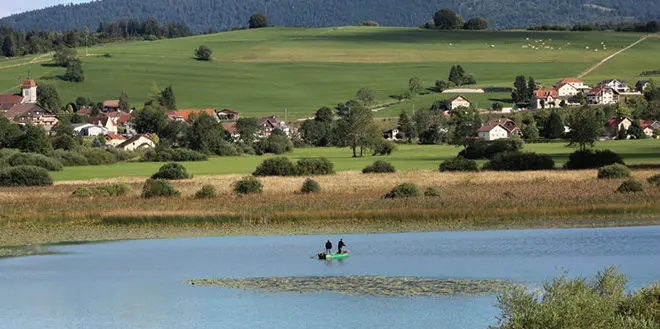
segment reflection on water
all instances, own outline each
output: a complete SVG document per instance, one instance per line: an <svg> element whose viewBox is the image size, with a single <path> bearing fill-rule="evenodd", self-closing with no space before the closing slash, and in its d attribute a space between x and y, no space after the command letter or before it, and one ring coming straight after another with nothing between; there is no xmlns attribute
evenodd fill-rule
<svg viewBox="0 0 660 329"><path fill-rule="evenodd" d="M318 261L312 257L328 238L338 240L339 236L241 237L131 241L92 245L59 246L54 249L71 254L8 259L0 259L0 328L301 328L338 326L358 328L484 328L496 321L495 297L377 297L349 296L332 293L314 294L272 294L215 287L189 287L184 281L193 278L236 277L369 275L488 279L506 279L528 284L536 284L565 270L571 275L590 275L608 265L616 265L631 278L630 287L635 288L660 278L660 227L637 227L632 228L557 230L528 230L361 235L341 235L351 247L351 257L341 261Z"/></svg>

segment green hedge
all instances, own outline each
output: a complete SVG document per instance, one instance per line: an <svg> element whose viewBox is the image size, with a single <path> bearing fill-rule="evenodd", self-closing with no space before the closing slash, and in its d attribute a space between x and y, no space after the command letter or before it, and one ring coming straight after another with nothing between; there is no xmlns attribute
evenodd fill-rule
<svg viewBox="0 0 660 329"><path fill-rule="evenodd" d="M368 174L366 173L392 173L396 172L396 171L395 167L388 162L381 160L377 160L371 165L362 169L362 173Z"/></svg>
<svg viewBox="0 0 660 329"><path fill-rule="evenodd" d="M166 179L171 180L188 179L193 177L189 174L184 166L178 163L172 162L173 163L168 163L160 167L159 171L151 176L152 179Z"/></svg>
<svg viewBox="0 0 660 329"><path fill-rule="evenodd" d="M38 153L15 153L4 160L8 165L13 167L18 166L35 166L43 168L49 171L60 171L64 168L61 162L57 160Z"/></svg>
<svg viewBox="0 0 660 329"><path fill-rule="evenodd" d="M477 162L473 160L464 158L464 157L459 156L453 159L449 159L440 164L439 169L442 172L475 172L479 170L478 167Z"/></svg>
<svg viewBox="0 0 660 329"><path fill-rule="evenodd" d="M577 151L572 153L569 157L569 161L563 167L567 169L587 169L598 168L609 165L616 164L625 164L621 156L614 152L609 150L586 150L584 151Z"/></svg>
<svg viewBox="0 0 660 329"><path fill-rule="evenodd" d="M19 166L15 167L11 167L0 170L0 186L8 187L31 186L43 186L52 185L53 182L47 170L43 168L34 166Z"/></svg>
<svg viewBox="0 0 660 329"><path fill-rule="evenodd" d="M132 190L128 185L120 183L115 184L109 184L105 185L88 187L86 186L78 187L72 194L72 196L77 197L111 197L124 196L131 192Z"/></svg>
<svg viewBox="0 0 660 329"><path fill-rule="evenodd" d="M415 197L420 195L420 190L418 186L414 184L410 183L404 183L394 187L393 189L384 196L384 198L389 199L400 198Z"/></svg>
<svg viewBox="0 0 660 329"><path fill-rule="evenodd" d="M614 179L631 177L631 172L629 168L623 165L619 164L615 164L611 165L605 166L598 169L598 179Z"/></svg>
<svg viewBox="0 0 660 329"><path fill-rule="evenodd" d="M545 170L549 170L554 168L554 161L550 155L542 154L538 154L531 152L507 152L496 154L491 160L484 165L483 169L498 171L522 171Z"/></svg>
<svg viewBox="0 0 660 329"><path fill-rule="evenodd" d="M165 149L157 151L152 149L145 152L140 159L140 161L147 162L158 162L181 161L207 161L208 157L206 154L192 150L188 149L180 148L182 149Z"/></svg>
<svg viewBox="0 0 660 329"><path fill-rule="evenodd" d="M170 197L179 196L180 192L173 188L167 180L163 179L148 179L145 183L143 187L143 191L142 195L144 198L163 197Z"/></svg>
<svg viewBox="0 0 660 329"><path fill-rule="evenodd" d="M240 180L233 183L233 191L239 194L243 194L262 193L263 185L260 180L254 177L245 177Z"/></svg>

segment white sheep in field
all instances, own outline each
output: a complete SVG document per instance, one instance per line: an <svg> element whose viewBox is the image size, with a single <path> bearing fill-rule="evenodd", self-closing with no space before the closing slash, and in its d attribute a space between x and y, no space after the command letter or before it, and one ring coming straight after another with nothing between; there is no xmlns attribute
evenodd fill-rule
<svg viewBox="0 0 660 329"><path fill-rule="evenodd" d="M495 48L495 45L492 45L491 43L490 48Z"/></svg>

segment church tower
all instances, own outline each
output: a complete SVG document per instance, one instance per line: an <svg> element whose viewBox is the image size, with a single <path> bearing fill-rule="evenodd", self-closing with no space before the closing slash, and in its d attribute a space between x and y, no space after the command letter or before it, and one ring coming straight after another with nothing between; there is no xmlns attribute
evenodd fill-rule
<svg viewBox="0 0 660 329"><path fill-rule="evenodd" d="M33 104L37 103L37 87L38 87L35 81L29 77L23 82L22 89L22 93L23 99L21 103Z"/></svg>

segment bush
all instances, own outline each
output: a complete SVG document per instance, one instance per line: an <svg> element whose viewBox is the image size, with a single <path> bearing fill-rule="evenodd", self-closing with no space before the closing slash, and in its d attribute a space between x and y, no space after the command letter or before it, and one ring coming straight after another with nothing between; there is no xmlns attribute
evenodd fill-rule
<svg viewBox="0 0 660 329"><path fill-rule="evenodd" d="M105 149L105 151L111 154L115 157L117 161L126 161L135 159L140 157L142 152L140 151L131 151L125 150L118 148L109 148Z"/></svg>
<svg viewBox="0 0 660 329"><path fill-rule="evenodd" d="M90 149L82 152L81 154L87 158L89 165L100 165L113 164L117 163L117 158L112 154L103 149Z"/></svg>
<svg viewBox="0 0 660 329"><path fill-rule="evenodd" d="M660 174L659 174L652 176L647 179L648 183L654 186L659 187L660 187Z"/></svg>
<svg viewBox="0 0 660 329"><path fill-rule="evenodd" d="M320 192L320 185L314 180L310 178L306 179L302 186L301 191L303 193L316 193Z"/></svg>
<svg viewBox="0 0 660 329"><path fill-rule="evenodd" d="M118 183L116 184L111 184L92 187L78 187L72 194L72 196L77 197L111 197L124 196L132 191L130 187L125 184Z"/></svg>
<svg viewBox="0 0 660 329"><path fill-rule="evenodd" d="M179 196L180 192L173 188L167 180L163 179L147 179L143 187L143 191L142 196L145 198L160 197L164 197Z"/></svg>
<svg viewBox="0 0 660 329"><path fill-rule="evenodd" d="M608 150L586 150L584 151L577 151L572 153L569 157L569 161L563 167L567 169L587 169L598 168L609 165L616 164L625 164L622 158L615 152Z"/></svg>
<svg viewBox="0 0 660 329"><path fill-rule="evenodd" d="M391 191L384 196L384 198L389 199L400 198L415 197L420 195L420 191L418 186L414 184L408 183L404 183L394 187Z"/></svg>
<svg viewBox="0 0 660 329"><path fill-rule="evenodd" d="M183 148L178 149L165 149L157 151L152 149L145 152L139 160L145 162L157 162L180 161L207 161L208 157L206 154L192 150Z"/></svg>
<svg viewBox="0 0 660 329"><path fill-rule="evenodd" d="M643 192L644 188L642 183L638 181L634 180L627 180L629 181L625 181L618 187L617 192L622 193L628 193Z"/></svg>
<svg viewBox="0 0 660 329"><path fill-rule="evenodd" d="M56 150L54 153L54 157L58 160L65 166L81 166L90 165L86 157L78 152L72 151Z"/></svg>
<svg viewBox="0 0 660 329"><path fill-rule="evenodd" d="M64 168L61 162L55 159L36 153L16 153L6 159L6 163L10 166L35 166L43 168L49 171L60 171Z"/></svg>
<svg viewBox="0 0 660 329"><path fill-rule="evenodd" d="M293 151L294 146L291 140L283 133L273 133L267 138L261 141L255 145L256 150L255 151L259 154L271 153L276 154L282 154L287 153Z"/></svg>
<svg viewBox="0 0 660 329"><path fill-rule="evenodd" d="M440 164L439 170L442 172L448 172L461 171L465 172L474 171L479 171L476 161L459 156L452 159L447 160Z"/></svg>
<svg viewBox="0 0 660 329"><path fill-rule="evenodd" d="M260 180L254 177L245 177L240 180L233 183L233 188L236 193L241 194L262 193L263 185Z"/></svg>
<svg viewBox="0 0 660 329"><path fill-rule="evenodd" d="M173 163L168 163L164 165L160 168L158 172L151 176L152 179L167 179L171 180L186 179L192 178L192 175L189 174L184 166L178 163L172 162Z"/></svg>
<svg viewBox="0 0 660 329"><path fill-rule="evenodd" d="M493 141L476 140L472 142L463 150L458 155L468 159L491 159L496 154L504 152L516 152L522 150L524 143L520 138L513 138L509 139L500 139Z"/></svg>
<svg viewBox="0 0 660 329"><path fill-rule="evenodd" d="M626 178L631 176L631 172L629 168L623 165L619 164L615 164L611 165L605 166L598 169L598 179L611 179Z"/></svg>
<svg viewBox="0 0 660 329"><path fill-rule="evenodd" d="M8 187L29 186L43 186L52 185L53 182L47 170L43 168L34 166L17 166L15 167L11 167L0 170L0 186Z"/></svg>
<svg viewBox="0 0 660 329"><path fill-rule="evenodd" d="M376 145L373 155L380 155L382 156L387 155L391 155L397 148L396 144L394 142L387 140L383 140Z"/></svg>
<svg viewBox="0 0 660 329"><path fill-rule="evenodd" d="M321 157L322 158L304 158L297 161L296 166L296 171L297 175L305 176L314 175L325 175L334 174L334 164L325 158Z"/></svg>
<svg viewBox="0 0 660 329"><path fill-rule="evenodd" d="M204 199L215 198L217 195L216 188L212 185L204 185L197 193L196 191L195 198L198 199Z"/></svg>
<svg viewBox="0 0 660 329"><path fill-rule="evenodd" d="M362 170L362 173L392 173L396 172L396 170L394 166L387 162L382 160L378 160L371 165L367 167Z"/></svg>
<svg viewBox="0 0 660 329"><path fill-rule="evenodd" d="M296 169L294 165L288 158L284 157L276 157L274 158L266 159L258 166L253 174L255 176L296 176Z"/></svg>
<svg viewBox="0 0 660 329"><path fill-rule="evenodd" d="M438 197L441 195L441 191L439 188L432 186L428 186L430 187L427 187L424 193L425 196L430 197Z"/></svg>
<svg viewBox="0 0 660 329"><path fill-rule="evenodd" d="M482 167L487 170L502 171L520 171L543 170L549 170L554 168L554 161L550 155L542 154L538 154L531 152L506 152L497 154L488 162Z"/></svg>

